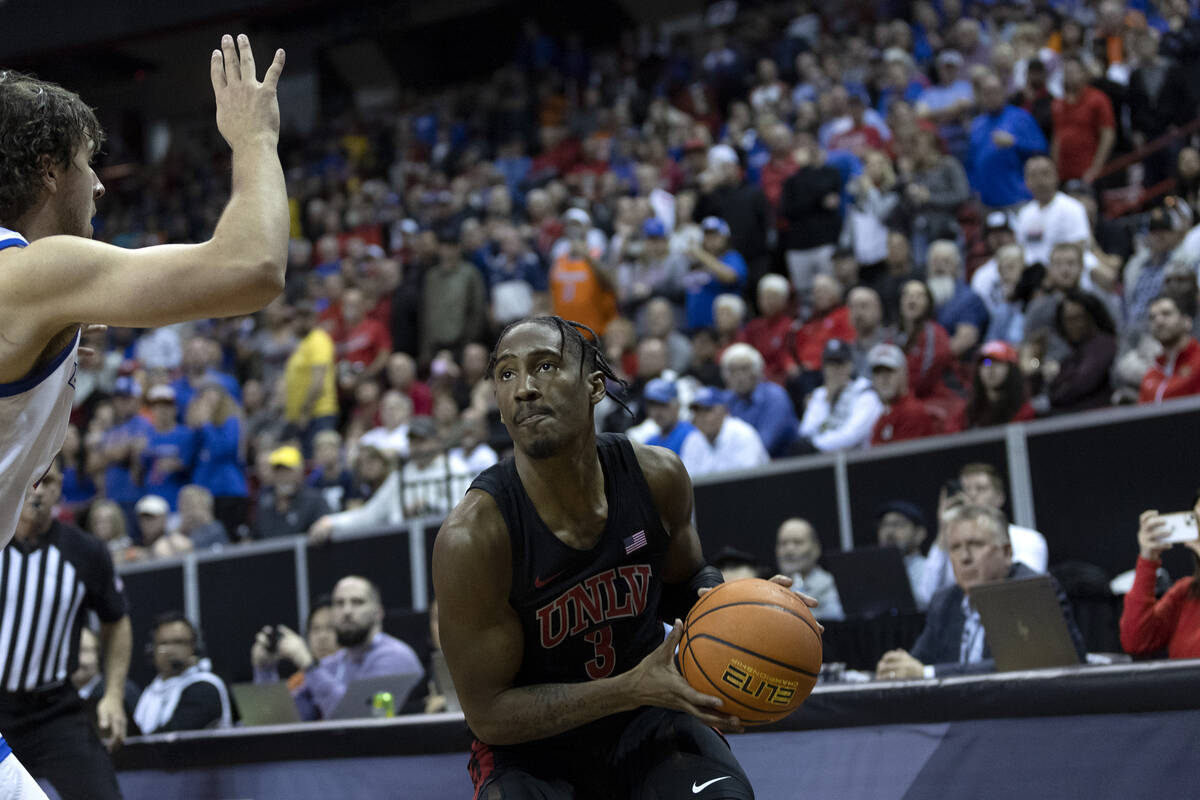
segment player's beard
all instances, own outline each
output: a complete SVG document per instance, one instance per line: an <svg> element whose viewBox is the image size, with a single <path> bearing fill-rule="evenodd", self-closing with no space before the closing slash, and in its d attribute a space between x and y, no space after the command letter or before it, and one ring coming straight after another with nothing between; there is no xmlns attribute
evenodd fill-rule
<svg viewBox="0 0 1200 800"><path fill-rule="evenodd" d="M367 639L370 633L371 626L367 625L346 629L337 628L336 633L337 642L340 647L355 647L364 643Z"/></svg>

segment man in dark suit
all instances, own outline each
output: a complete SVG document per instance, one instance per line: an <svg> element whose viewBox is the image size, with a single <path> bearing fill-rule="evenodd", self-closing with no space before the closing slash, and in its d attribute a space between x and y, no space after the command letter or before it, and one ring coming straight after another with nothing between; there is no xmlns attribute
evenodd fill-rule
<svg viewBox="0 0 1200 800"><path fill-rule="evenodd" d="M1037 574L1020 562L1013 562L1007 520L1002 512L989 506L967 504L952 512L946 523L946 546L952 565L956 583L935 593L930 601L925 627L910 652L900 649L887 652L877 666L876 679L901 680L939 677L949 675L992 671L995 667L978 613L970 604L970 591L975 585L1007 579L1033 577ZM1080 659L1085 656L1085 647L1064 593L1056 586L1058 600Z"/></svg>

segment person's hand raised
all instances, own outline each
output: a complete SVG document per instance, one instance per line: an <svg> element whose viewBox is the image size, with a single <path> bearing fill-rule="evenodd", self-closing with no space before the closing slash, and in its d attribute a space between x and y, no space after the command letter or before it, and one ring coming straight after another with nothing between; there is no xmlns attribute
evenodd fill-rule
<svg viewBox="0 0 1200 800"><path fill-rule="evenodd" d="M210 73L216 101L216 120L219 131L234 151L258 139L274 147L278 141L280 118L276 89L285 58L283 49L277 50L262 82L258 82L254 59L248 37L244 34L238 35L236 47L233 37L227 34L222 37L220 50L213 50L210 61Z"/></svg>
<svg viewBox="0 0 1200 800"><path fill-rule="evenodd" d="M1168 531L1157 510L1145 510L1139 517L1139 527L1137 535L1140 554L1142 558L1153 561L1159 560L1163 552L1171 546L1161 542L1168 535Z"/></svg>

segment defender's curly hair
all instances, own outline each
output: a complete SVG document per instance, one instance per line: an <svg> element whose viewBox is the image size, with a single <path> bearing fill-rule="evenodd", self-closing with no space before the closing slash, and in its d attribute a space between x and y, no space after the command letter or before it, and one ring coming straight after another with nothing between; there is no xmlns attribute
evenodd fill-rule
<svg viewBox="0 0 1200 800"><path fill-rule="evenodd" d="M0 225L11 226L34 205L41 190L45 156L59 167L70 164L79 145L90 138L94 152L99 149L104 137L103 131L93 110L78 95L52 83L39 80L18 72L0 70L0 201Z"/></svg>

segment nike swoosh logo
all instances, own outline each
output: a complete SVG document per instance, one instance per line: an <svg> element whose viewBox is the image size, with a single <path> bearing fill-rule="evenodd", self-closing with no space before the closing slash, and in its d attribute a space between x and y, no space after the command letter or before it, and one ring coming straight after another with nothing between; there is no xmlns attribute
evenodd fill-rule
<svg viewBox="0 0 1200 800"><path fill-rule="evenodd" d="M724 776L707 781L702 784L693 783L692 790L692 794L698 794L711 785L717 782L730 778L732 776Z"/></svg>
<svg viewBox="0 0 1200 800"><path fill-rule="evenodd" d="M542 588L555 580L563 574L567 570L563 570L545 579L535 577L534 582L535 588Z"/></svg>

